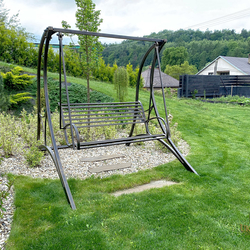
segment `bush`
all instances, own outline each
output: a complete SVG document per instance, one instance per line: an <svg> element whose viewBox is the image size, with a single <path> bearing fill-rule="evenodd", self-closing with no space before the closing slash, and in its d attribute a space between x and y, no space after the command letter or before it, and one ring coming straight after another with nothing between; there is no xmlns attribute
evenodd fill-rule
<svg viewBox="0 0 250 250"><path fill-rule="evenodd" d="M40 163L44 155L44 153L36 146L32 146L26 150L25 151L24 156L26 160L26 161L29 165L30 167L34 167L39 166Z"/></svg>
<svg viewBox="0 0 250 250"><path fill-rule="evenodd" d="M14 155L18 153L24 154L24 156L27 162L31 167L39 165L40 162L43 156L43 152L38 149L38 145L42 142L36 141L37 129L37 119L35 111L29 114L23 109L19 118L16 117L10 114L4 113L0 113L0 125L1 123L0 132L0 143L4 156L7 157ZM28 148L25 151L24 148Z"/></svg>
<svg viewBox="0 0 250 250"><path fill-rule="evenodd" d="M31 96L27 96L31 94L28 92L23 92L25 93L20 93L12 95L10 95L10 103L12 108L17 108L20 103L24 103L27 102L27 101L32 99L32 97Z"/></svg>
<svg viewBox="0 0 250 250"><path fill-rule="evenodd" d="M11 68L7 66L0 66L0 72L6 73L12 70L11 69Z"/></svg>
<svg viewBox="0 0 250 250"><path fill-rule="evenodd" d="M22 70L22 68L18 66L6 73L1 73L2 76L4 81L4 88L8 90L22 90L26 88L30 85L32 84L32 83L31 79L35 77L27 74L21 74Z"/></svg>
<svg viewBox="0 0 250 250"><path fill-rule="evenodd" d="M8 157L17 153L19 149L20 151L19 142L20 144L18 129L19 131L18 123L17 125L16 118L6 113L0 113L0 125L1 123L0 130L0 144L3 151L4 157Z"/></svg>
<svg viewBox="0 0 250 250"><path fill-rule="evenodd" d="M3 79L0 73L0 111L7 111L10 105L10 102L9 97L4 88L4 84Z"/></svg>
<svg viewBox="0 0 250 250"><path fill-rule="evenodd" d="M72 83L68 88L70 103L86 103L87 101L87 88L84 86L80 84ZM55 80L51 78L48 78L48 86L50 105L51 111L53 112L58 108L59 96L59 81ZM91 91L90 94L90 102L94 103L97 102L112 102L116 101L113 98L102 93L97 91ZM62 89L62 103L66 103L67 102L66 95L66 90L64 86ZM44 85L42 81L41 86L41 99L42 103L41 106L45 103L43 87ZM37 81L36 79L35 82Z"/></svg>
<svg viewBox="0 0 250 250"><path fill-rule="evenodd" d="M14 63L30 67L35 67L37 64L38 51L37 48L35 48L33 44L28 42L27 40L31 36L27 33L21 28L21 30L17 25L16 27L12 26L11 27L2 23L1 22L0 29L0 35L1 39L0 48L0 61L3 61L9 63Z"/></svg>

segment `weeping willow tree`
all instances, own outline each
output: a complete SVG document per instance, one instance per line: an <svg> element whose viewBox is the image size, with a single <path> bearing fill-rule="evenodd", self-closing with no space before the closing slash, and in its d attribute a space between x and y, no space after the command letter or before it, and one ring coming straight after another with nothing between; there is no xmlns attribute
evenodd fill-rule
<svg viewBox="0 0 250 250"><path fill-rule="evenodd" d="M129 80L129 76L127 71L126 68L122 67L118 67L115 72L114 75L114 87L117 94L117 97L120 102L124 102L128 91Z"/></svg>

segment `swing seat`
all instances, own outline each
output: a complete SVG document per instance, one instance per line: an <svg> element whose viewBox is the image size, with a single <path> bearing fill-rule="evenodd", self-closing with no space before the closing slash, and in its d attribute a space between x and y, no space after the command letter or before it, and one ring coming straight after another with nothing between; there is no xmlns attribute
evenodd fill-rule
<svg viewBox="0 0 250 250"><path fill-rule="evenodd" d="M154 140L167 139L167 125L165 120L160 117L152 117L148 120L146 117L141 101L135 102L127 102L119 103L121 102L107 103L78 103L62 104L60 105L62 125L63 125L62 129L64 129L66 142L69 147L72 146L81 149L98 147L125 144L129 145L131 143ZM132 134L126 138L103 140L88 142L80 142L80 136L79 129L84 129L93 127L110 126L119 126L123 127L127 125L133 126L137 124L141 124L145 126L145 134L143 134L132 136ZM149 121L153 120L154 118L159 122L163 123L165 128L161 134L151 134L149 128ZM70 128L71 123L75 133L76 145L69 142L66 130Z"/></svg>

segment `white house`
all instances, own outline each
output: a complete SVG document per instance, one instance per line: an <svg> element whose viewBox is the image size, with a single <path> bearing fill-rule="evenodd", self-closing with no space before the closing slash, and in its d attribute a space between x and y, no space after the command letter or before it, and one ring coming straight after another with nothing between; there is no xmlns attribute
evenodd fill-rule
<svg viewBox="0 0 250 250"><path fill-rule="evenodd" d="M250 53L248 58L233 57L223 56L219 56L214 60L197 73L196 75L250 75Z"/></svg>

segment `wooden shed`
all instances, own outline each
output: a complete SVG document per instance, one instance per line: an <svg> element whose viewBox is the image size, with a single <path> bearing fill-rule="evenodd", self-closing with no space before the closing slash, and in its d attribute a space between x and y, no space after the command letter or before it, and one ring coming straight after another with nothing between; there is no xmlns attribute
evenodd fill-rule
<svg viewBox="0 0 250 250"><path fill-rule="evenodd" d="M164 73L159 70L159 68L155 68L154 73L153 87L156 89L159 88L161 88L160 79L160 72L161 72L161 75L164 89L165 88L179 88L179 81L172 77ZM144 88L150 88L150 73L151 69L150 68L141 73L141 77L143 78L144 82Z"/></svg>

